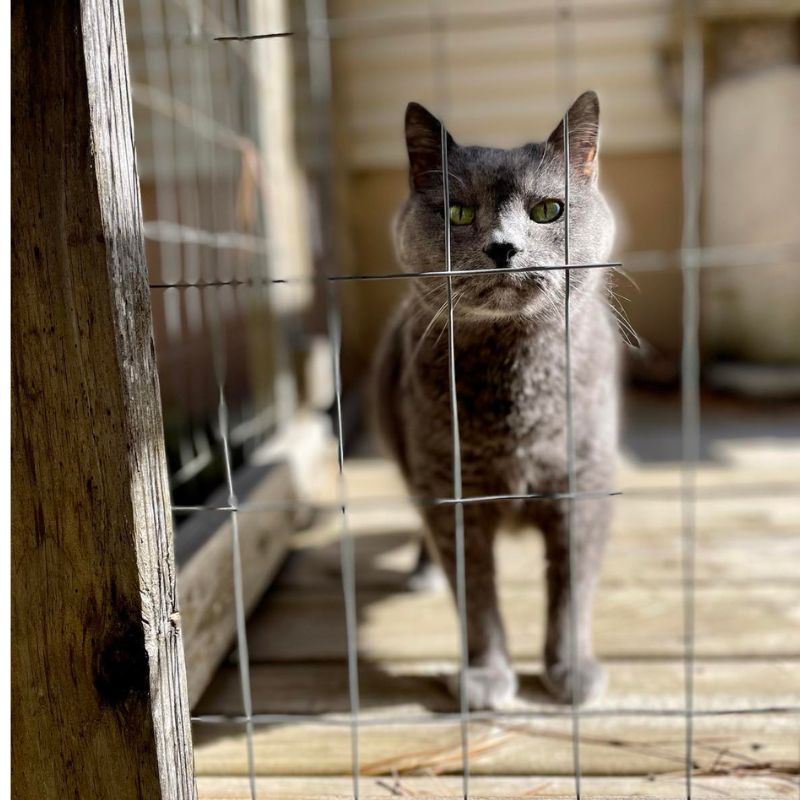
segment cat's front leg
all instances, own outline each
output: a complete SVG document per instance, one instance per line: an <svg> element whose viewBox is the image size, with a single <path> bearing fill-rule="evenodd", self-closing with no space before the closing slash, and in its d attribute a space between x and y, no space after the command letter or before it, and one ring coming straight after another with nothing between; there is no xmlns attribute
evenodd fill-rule
<svg viewBox="0 0 800 800"><path fill-rule="evenodd" d="M466 603L468 658L468 668L464 676L464 687L470 709L496 709L508 704L516 696L517 682L507 650L505 634L498 604L493 546L498 520L497 511L488 505L475 504L464 506ZM455 509L451 505L426 509L425 517L437 555L455 597L457 585L455 526ZM450 690L457 698L462 686L456 675L449 683Z"/></svg>
<svg viewBox="0 0 800 800"><path fill-rule="evenodd" d="M572 510L570 518L569 500L543 504L537 515L545 540L547 587L547 615L544 659L545 669L543 678L546 687L555 700L565 703L575 702L582 703L600 694L605 686L605 672L594 656L592 640L592 602L611 516L611 501L607 498L572 500ZM570 579L569 530L572 538L574 574ZM576 652L572 655L573 627Z"/></svg>

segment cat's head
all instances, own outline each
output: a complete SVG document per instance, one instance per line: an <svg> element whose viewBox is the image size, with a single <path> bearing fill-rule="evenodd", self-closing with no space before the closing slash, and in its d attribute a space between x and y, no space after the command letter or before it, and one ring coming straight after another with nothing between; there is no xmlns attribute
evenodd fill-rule
<svg viewBox="0 0 800 800"><path fill-rule="evenodd" d="M459 145L447 134L451 263L452 270L519 268L565 264L564 161L563 123L559 122L545 142L528 144L509 150ZM404 126L409 159L410 194L395 227L395 247L402 266L410 272L446 270L444 228L445 219L440 122L418 103L408 104ZM609 257L614 235L614 218L597 185L599 106L595 92L584 92L568 111L570 179L569 239L571 264L604 262ZM455 313L464 319L521 319L554 318L560 315L564 299L564 270L495 273L453 278ZM603 284L602 269L577 269L570 272L570 289L576 300ZM414 279L413 283L423 302L435 310L447 299L442 279Z"/></svg>

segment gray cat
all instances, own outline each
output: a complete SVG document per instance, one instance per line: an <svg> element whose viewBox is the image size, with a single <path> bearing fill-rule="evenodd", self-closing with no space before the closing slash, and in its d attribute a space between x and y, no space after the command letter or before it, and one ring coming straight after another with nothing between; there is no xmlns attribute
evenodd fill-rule
<svg viewBox="0 0 800 800"><path fill-rule="evenodd" d="M566 427L564 319L565 270L453 277L455 357L464 496L564 492L568 489ZM464 504L469 672L465 676L469 705L474 708L498 708L513 698L517 688L498 605L493 548L494 535L500 525L535 525L543 532L547 561L547 619L543 683L559 702L584 701L602 689L604 673L592 654L591 603L611 515L611 500L600 496L574 500L572 514L576 656L570 659L570 585L568 543L568 501L562 499L508 500ZM460 270L564 264L564 140L560 122L547 141L508 150L459 145L447 135L452 269ZM411 290L385 332L376 363L376 407L380 429L414 496L447 498L453 495L451 421L448 367L446 287L442 278L409 280ZM618 336L608 301L606 269L579 269L570 271L570 317L576 484L579 492L605 492L613 487L618 421ZM440 122L420 105L411 102L406 110L405 129L410 166L410 194L394 227L397 256L404 269L414 271L444 270L444 226ZM598 263L610 257L615 220L597 185L598 99L587 91L569 109L570 211L570 263ZM456 584L453 504L421 505L430 544L452 587Z"/></svg>

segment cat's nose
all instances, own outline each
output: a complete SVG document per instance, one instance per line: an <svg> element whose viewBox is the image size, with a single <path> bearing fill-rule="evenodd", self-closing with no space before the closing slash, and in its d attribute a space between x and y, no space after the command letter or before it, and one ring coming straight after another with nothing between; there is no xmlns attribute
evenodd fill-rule
<svg viewBox="0 0 800 800"><path fill-rule="evenodd" d="M504 242L493 242L484 248L484 252L493 260L498 267L504 268L508 266L511 259L519 250L510 243Z"/></svg>

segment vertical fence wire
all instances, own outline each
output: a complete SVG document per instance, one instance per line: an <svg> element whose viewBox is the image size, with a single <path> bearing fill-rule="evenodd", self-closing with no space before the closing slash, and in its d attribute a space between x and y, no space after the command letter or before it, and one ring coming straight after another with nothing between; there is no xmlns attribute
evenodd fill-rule
<svg viewBox="0 0 800 800"><path fill-rule="evenodd" d="M344 436L342 412L341 351L341 311L335 285L327 281L323 288L327 324L330 341L335 397L335 410L337 437L337 489L341 515L340 564L345 613L350 713L352 791L354 800L359 798L360 755L359 751L360 701L358 660L356 574L354 546L348 520L347 491L344 463ZM330 123L332 86L330 40L326 0L305 0L305 9L309 31L308 41L310 82L313 122L321 164L318 170L318 180L322 182L320 194L323 206L320 210L322 256L329 259L333 254L333 234L327 212L333 207L332 186L332 145L329 127ZM329 274L330 264L324 263L323 274Z"/></svg>
<svg viewBox="0 0 800 800"><path fill-rule="evenodd" d="M447 311L448 375L452 446L453 501L456 584L455 589L459 628L459 716L462 763L462 793L465 800L469 797L470 772L469 753L469 700L467 692L467 680L469 665L469 651L467 607L465 521L464 515L461 447L457 391L454 308L452 275L446 277ZM444 266L447 273L452 272L452 261L449 212L450 204L449 169L447 147L448 135L446 124L448 105L448 85L446 39L446 21L440 0L431 0L429 14L434 76L441 135L441 164L443 199Z"/></svg>
<svg viewBox="0 0 800 800"><path fill-rule="evenodd" d="M224 388L224 373L220 373L218 379L219 396L218 407L219 428L223 447L226 483L229 495L228 500L231 507L230 516L232 532L231 546L234 587L234 606L237 648L241 693L245 722L248 774L251 800L257 800L255 769L253 709L250 675L250 666L246 624L246 611L244 599L241 554L238 520L238 501L234 486L230 455L228 414Z"/></svg>
<svg viewBox="0 0 800 800"><path fill-rule="evenodd" d="M206 295L211 326L212 365L218 392L218 425L230 511L231 533L231 550L236 638L240 686L245 725L249 785L251 800L256 800L257 796L254 744L253 707L246 620L246 606L244 594L238 514L238 501L234 484L231 455L229 414L225 388L227 366L224 310L219 293L227 290L220 286ZM191 77L192 113L197 116L203 108L213 117L213 97L211 87L211 70L208 44L202 34L203 6L200 0L190 0L187 9L189 19L191 43ZM214 142L205 144L208 172L213 182L217 174ZM220 249L211 247L208 266L213 278L219 279ZM211 230L219 230L216 201L211 199ZM201 152L202 144L197 137L199 122L195 127L195 153Z"/></svg>
<svg viewBox="0 0 800 800"><path fill-rule="evenodd" d="M459 694L461 740L463 771L463 793L465 800L469 795L469 707L466 686L468 666L468 637L466 585L464 508L461 502L463 495L461 453L455 358L455 328L452 277L447 277L448 336L448 374L451 413L454 517L454 529L456 560L456 599L459 621L460 645ZM452 271L449 220L449 189L447 151L446 147L447 131L442 123L442 151L444 221L445 262L447 271Z"/></svg>
<svg viewBox="0 0 800 800"><path fill-rule="evenodd" d="M340 564L345 607L349 697L351 712L351 763L354 800L359 799L359 776L360 770L359 747L360 703L359 693L356 580L354 545L349 527L347 507L347 490L344 466L344 438L342 412L341 349L342 345L341 318L335 284L329 283L325 288L327 296L328 329L331 340L332 369L334 380L337 439L337 487L341 517Z"/></svg>
<svg viewBox="0 0 800 800"><path fill-rule="evenodd" d="M575 466L574 416L572 382L571 314L570 193L570 165L569 108L576 91L574 76L575 62L575 45L571 0L562 0L555 18L557 80L560 85L557 95L565 111L562 122L564 186L564 334L564 380L566 464L567 468L566 531L568 558L569 624L569 668L572 676L571 699L571 743L575 800L581 799L581 722L579 700L581 688L577 657L577 608L575 603L577 563L574 541L574 506L578 490Z"/></svg>
<svg viewBox="0 0 800 800"><path fill-rule="evenodd" d="M704 73L702 38L694 0L683 0L682 128L682 176L683 210L681 252L683 324L681 364L682 450L681 514L685 714L685 792L687 800L692 799L693 745L695 630L696 484L696 466L699 456L700 418L699 374L699 274L697 256L700 240L700 203L702 180L703 77Z"/></svg>
<svg viewBox="0 0 800 800"><path fill-rule="evenodd" d="M577 610L575 602L575 581L577 562L574 544L574 506L577 489L575 466L575 452L572 383L570 312L571 308L570 253L570 180L569 115L567 111L564 115L562 126L564 145L563 150L564 172L564 257L567 267L564 271L564 365L566 461L567 469L566 530L568 554L569 586L569 660L572 679L571 694L571 705L572 749L575 792L577 800L581 798L580 725L580 711L579 706L580 688L577 655Z"/></svg>

